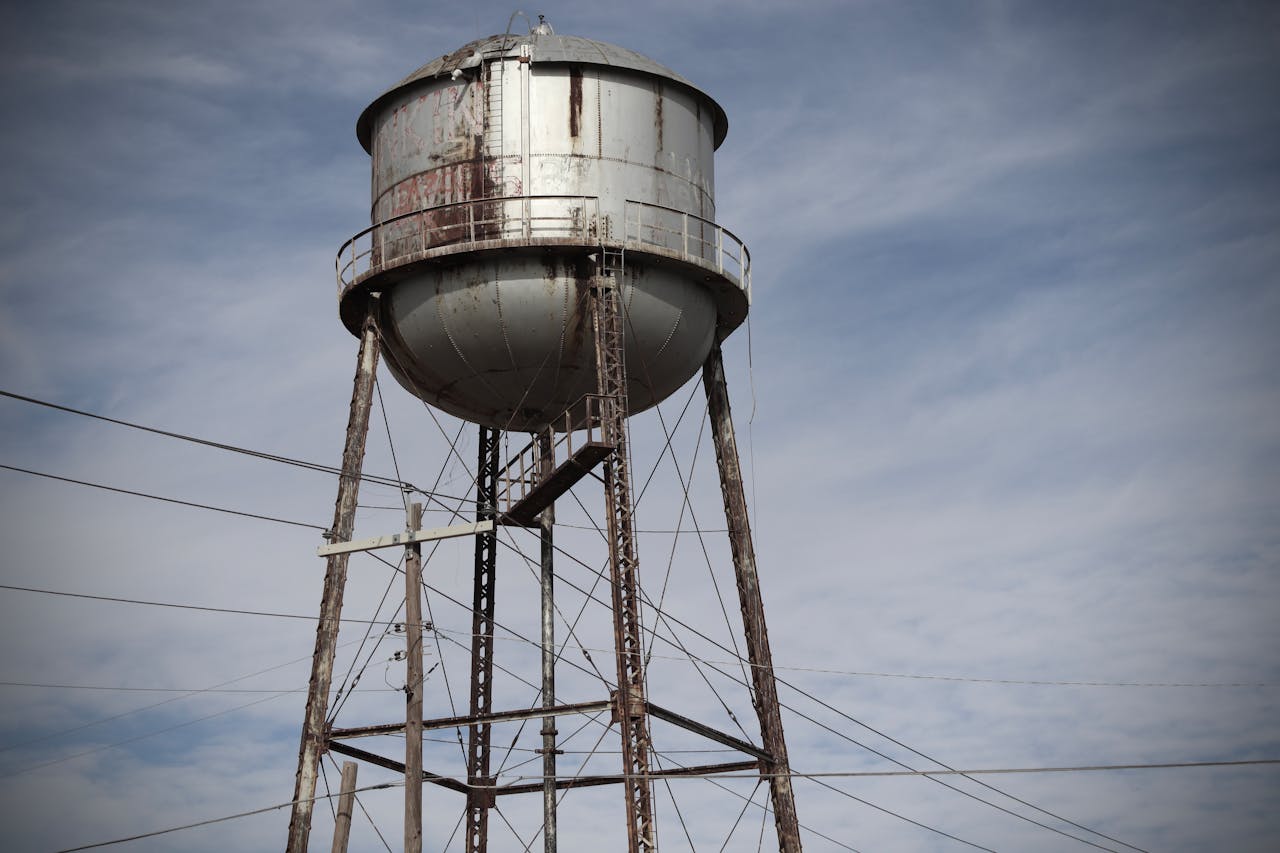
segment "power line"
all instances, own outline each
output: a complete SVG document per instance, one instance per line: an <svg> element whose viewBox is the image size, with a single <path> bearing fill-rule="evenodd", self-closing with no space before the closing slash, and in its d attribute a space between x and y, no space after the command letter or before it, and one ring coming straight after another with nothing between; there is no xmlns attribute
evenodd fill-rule
<svg viewBox="0 0 1280 853"><path fill-rule="evenodd" d="M1018 819L1099 849L1109 849L989 801L937 778L925 777L939 785ZM780 678L776 678L777 683L787 686L857 725L946 769L954 768L872 727ZM1136 850L1140 849L1099 832L999 789L978 779L971 779L975 783L1046 815L1098 836ZM915 769L831 727L787 704L779 702L780 707L789 710L804 719L878 756L909 770ZM649 606L683 628L727 654L734 655L733 651L709 636L659 608L649 601ZM602 578L603 574L557 546L556 551L565 555L573 562ZM674 646L693 658L678 640L673 641L659 635L655 628L651 632L654 637ZM712 666L722 676L749 688L747 682L738 680L736 676ZM569 586L580 592L581 588L567 580ZM608 604L592 598L604 607ZM674 632L668 623L668 630Z"/></svg>
<svg viewBox="0 0 1280 853"><path fill-rule="evenodd" d="M115 487L46 473L4 464L0 464L0 469L12 471L49 479L117 493L233 515L323 531L328 530L324 526L290 520L172 498Z"/></svg>
<svg viewBox="0 0 1280 853"><path fill-rule="evenodd" d="M850 676L940 681L989 684L1044 686L1123 688L1271 688L1280 686L1273 682L1129 682L1011 679L923 674L911 674L865 671L850 671L810 667L774 666L773 669Z"/></svg>
<svg viewBox="0 0 1280 853"><path fill-rule="evenodd" d="M192 688L142 687L107 685L93 685L12 681L0 681L0 687L10 687L115 692L174 693L245 694L262 694L301 693L306 692L307 688L263 689L239 688L213 689ZM388 688L365 688L362 692L401 692Z"/></svg>
<svg viewBox="0 0 1280 853"><path fill-rule="evenodd" d="M1089 680L1084 681L990 678L963 676L840 670L827 668L775 665L770 668L776 670L847 676L1005 685L1120 688L1189 688L1212 689L1267 688L1280 686L1273 682L1255 681L1229 682L1124 682ZM128 599L1 585L0 589L14 589L30 592L195 610L300 619L316 619L316 616L233 609ZM319 526L161 497L56 476L0 464L0 469L7 469L63 481L200 508L321 530L328 529ZM390 625L394 622L342 618L342 622ZM734 662L700 659L703 663L729 665ZM686 660L682 657L650 654L659 659ZM737 662L753 668L762 667L740 657ZM580 650L604 652L612 650L578 646ZM656 532L695 532L691 531L651 531Z"/></svg>
<svg viewBox="0 0 1280 853"><path fill-rule="evenodd" d="M857 797L851 794L832 788L842 795L854 800L855 800L868 806L900 819L927 830L952 839L970 846L977 847L980 849L986 849L957 837L928 825L904 816L870 802ZM1014 816L1053 831L1057 832L1075 840L1082 840L1068 834L1060 831L1034 820L1010 811L995 804L991 803L959 789L957 789L940 780L932 780L942 785L957 791L969 797L992 807L1013 815ZM588 566L580 560L572 555L568 554L558 547L556 549L558 552L565 553L569 556L571 560L581 565L589 571L596 571ZM715 786L730 792L737 796L741 797L741 795L722 785L713 778L709 778L710 783ZM695 633L717 646L726 651L723 646L717 643L694 629L690 629ZM853 850L854 848L849 847L838 842L835 842L834 839L830 839L826 836L822 836L847 849ZM677 641L676 645L689 656L690 660L694 660L694 656L680 646L679 646ZM517 680L524 681L524 683L529 684L530 683L511 673L507 670L503 669L504 672L517 678ZM583 592L580 587L570 581L569 586L580 592ZM453 599L446 595L445 597L452 601L459 604L465 608L463 609L470 609L464 604ZM604 604L596 599L588 592L586 594L589 600L597 601L597 603ZM882 753L877 752L874 750L870 750L888 760L893 761L892 759ZM800 827L811 832L816 832L815 830L800 823ZM515 546L507 545L523 557L524 555ZM734 677L722 671L716 670L732 680L736 680ZM503 628L517 637L522 637L519 634L509 629ZM1087 841L1083 842L1095 847L1100 846ZM671 643L671 641L663 637L664 642ZM575 667L581 670L584 669L580 666L574 664ZM907 765L894 761L901 766L906 767ZM579 773L585 766L585 762L579 769ZM822 785L826 785L819 780L816 784ZM534 644L532 640L526 640L527 643ZM456 643L457 641L450 638L445 638ZM597 577L602 577L602 573L597 573ZM496 627L503 627L499 622ZM868 748L861 744L857 744L860 746L864 746L864 748ZM768 808L762 805L761 807L766 809ZM740 684L744 684L744 682L739 682ZM1105 850L1110 848L1101 848ZM605 686L608 686L607 681ZM528 686L535 686L531 684ZM822 833L815 833L820 835ZM379 556L378 559L382 559ZM525 559L529 559L526 556ZM802 713L801 716L805 716ZM831 787L830 785L825 787ZM377 557L376 553L374 556Z"/></svg>
<svg viewBox="0 0 1280 853"><path fill-rule="evenodd" d="M216 449L332 475L342 475L342 468L243 447L149 426L70 407L0 389L0 396L75 415L105 422L161 436ZM411 489L429 496L433 496L416 488L412 484L396 479L378 475L362 474L360 479L365 482L401 489Z"/></svg>
<svg viewBox="0 0 1280 853"><path fill-rule="evenodd" d="M126 745L183 728L260 704L288 695L291 691L274 694L204 716L112 743L103 745L48 761L7 772L7 776L14 776L73 760L84 756Z"/></svg>
<svg viewBox="0 0 1280 853"><path fill-rule="evenodd" d="M1012 768L989 768L958 770L923 770L803 772L794 770L787 773L683 773L670 779L756 779L786 776L805 779L891 777L951 775L1031 774L1042 773L1090 772L1269 765L1280 765L1280 759L1257 759L1192 762L1179 762ZM539 775L499 775L494 778L502 778L511 783L526 781L544 781L546 777Z"/></svg>
<svg viewBox="0 0 1280 853"><path fill-rule="evenodd" d="M854 671L824 668L792 666L773 664L772 670L874 678L885 678L976 683L982 684L1079 687L1123 688L1274 688L1280 685L1273 682L1126 682L1031 680L881 672L875 671ZM572 645L566 641L563 646L581 651L609 653L613 651L609 648L576 646ZM687 656L649 654L648 657L659 660L686 661ZM699 657L698 661L702 663L735 666L738 662ZM528 643L533 641L520 637L494 637L499 641ZM469 631L450 630L437 627L438 632L470 635ZM764 668L762 664L756 664L743 660L744 665L753 668Z"/></svg>
<svg viewBox="0 0 1280 853"><path fill-rule="evenodd" d="M319 615L311 615L217 607L145 600L35 588L4 584L0 584L1 589L64 597L170 608L188 610L268 617L310 620L317 620ZM374 625L392 625L400 623L389 621L365 620L343 617L338 621L343 622Z"/></svg>
<svg viewBox="0 0 1280 853"><path fill-rule="evenodd" d="M825 773L791 773L790 775L803 778L842 777L849 778L860 777L1015 774L1117 771L1266 765L1280 764L1280 759L1255 759L1251 760L1236 760L1094 765L1043 767L995 768L960 770L868 771Z"/></svg>
<svg viewBox="0 0 1280 853"><path fill-rule="evenodd" d="M217 683L207 688L198 689L154 703L76 726L72 728L48 734L22 742L0 746L0 752L6 751L43 742L68 735L88 728L167 705L195 695L214 692L226 686L284 668L309 659L312 655L308 655ZM354 644L350 642L339 645L340 648ZM284 691L271 691L283 694Z"/></svg>
<svg viewBox="0 0 1280 853"><path fill-rule="evenodd" d="M68 413L208 447L330 474L341 474L340 468L251 449L181 433L165 430L66 406L0 389L1 396ZM404 484L390 478L366 475L361 479L399 488Z"/></svg>
<svg viewBox="0 0 1280 853"><path fill-rule="evenodd" d="M158 836L265 813L293 806L295 803L327 799L341 794L327 794L300 800L287 802L258 809L150 832L128 837L63 849L55 853L70 853L109 846ZM353 793L358 793L395 787L405 784L402 782L387 782L354 789Z"/></svg>

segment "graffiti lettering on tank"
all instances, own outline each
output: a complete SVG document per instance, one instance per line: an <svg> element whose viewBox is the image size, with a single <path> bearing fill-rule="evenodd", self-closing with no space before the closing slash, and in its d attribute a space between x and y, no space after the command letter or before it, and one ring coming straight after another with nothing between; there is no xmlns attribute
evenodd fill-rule
<svg viewBox="0 0 1280 853"><path fill-rule="evenodd" d="M475 81L464 85L453 85L438 89L431 95L433 144L438 148L454 149L459 146L468 146L477 134L483 132L483 111L481 106L484 102L485 92L483 81Z"/></svg>
<svg viewBox="0 0 1280 853"><path fill-rule="evenodd" d="M483 108L485 89L482 81L471 81L464 85L449 85L421 95L406 102L385 116L377 132L373 155L375 175L383 186L408 171L419 171L424 158L436 163L471 157L475 138L483 135Z"/></svg>
<svg viewBox="0 0 1280 853"><path fill-rule="evenodd" d="M477 189L476 173L477 161L465 161L442 166L413 176L397 184L379 201L379 219L385 219L418 210L484 197ZM501 196L516 196L522 194L522 184L518 176L503 173L503 163L495 159L482 164L483 180Z"/></svg>

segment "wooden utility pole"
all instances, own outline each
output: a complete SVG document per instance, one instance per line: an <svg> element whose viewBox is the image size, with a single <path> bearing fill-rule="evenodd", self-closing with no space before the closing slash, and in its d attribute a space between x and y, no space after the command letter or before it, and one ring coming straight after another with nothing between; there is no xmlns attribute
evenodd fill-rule
<svg viewBox="0 0 1280 853"><path fill-rule="evenodd" d="M339 553L327 557L325 576L303 729L301 739L286 853L303 853L307 850L320 760L327 747L326 719L349 554ZM351 539L362 471L379 350L378 334L372 306L363 323L334 515L330 536L331 542L345 542Z"/></svg>
<svg viewBox="0 0 1280 853"><path fill-rule="evenodd" d="M406 593L406 721L404 847L405 853L422 853L422 783L423 665L421 594L421 546L417 542L406 547L405 573ZM413 533L420 529L424 505L413 502L409 509L408 530Z"/></svg>
<svg viewBox="0 0 1280 853"><path fill-rule="evenodd" d="M332 853L347 853L354 805L354 792L356 785L358 766L355 762L347 761L342 764L340 793L335 821L334 835L332 849Z"/></svg>
<svg viewBox="0 0 1280 853"><path fill-rule="evenodd" d="M762 773L768 774L779 848L782 853L799 853L801 845L788 759L779 707L738 452L731 416L721 349L716 342L704 365L703 377L714 441L727 523L753 684L752 698L759 721L764 749L770 757L761 766Z"/></svg>

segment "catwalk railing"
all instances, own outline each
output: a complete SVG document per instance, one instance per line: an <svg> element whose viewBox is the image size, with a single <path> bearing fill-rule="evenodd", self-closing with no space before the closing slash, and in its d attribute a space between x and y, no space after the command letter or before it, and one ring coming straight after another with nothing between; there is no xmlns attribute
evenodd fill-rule
<svg viewBox="0 0 1280 853"><path fill-rule="evenodd" d="M590 196L544 195L476 199L434 206L397 215L361 231L343 244L334 262L339 296L368 276L423 258L468 251L475 247L556 244L619 248L664 255L714 272L736 284L751 299L750 254L742 240L714 222L674 208L631 200L625 201L621 234L616 236L613 215L601 215L599 198Z"/></svg>

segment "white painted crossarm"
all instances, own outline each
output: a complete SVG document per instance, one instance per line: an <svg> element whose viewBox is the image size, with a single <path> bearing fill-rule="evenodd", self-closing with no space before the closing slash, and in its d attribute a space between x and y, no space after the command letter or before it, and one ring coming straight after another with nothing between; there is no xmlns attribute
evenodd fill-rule
<svg viewBox="0 0 1280 853"><path fill-rule="evenodd" d="M317 550L317 556L325 557L336 554L373 550L430 541L461 537L494 531L494 522L490 520L482 521L412 532L406 532L366 539L333 543L321 546Z"/></svg>

